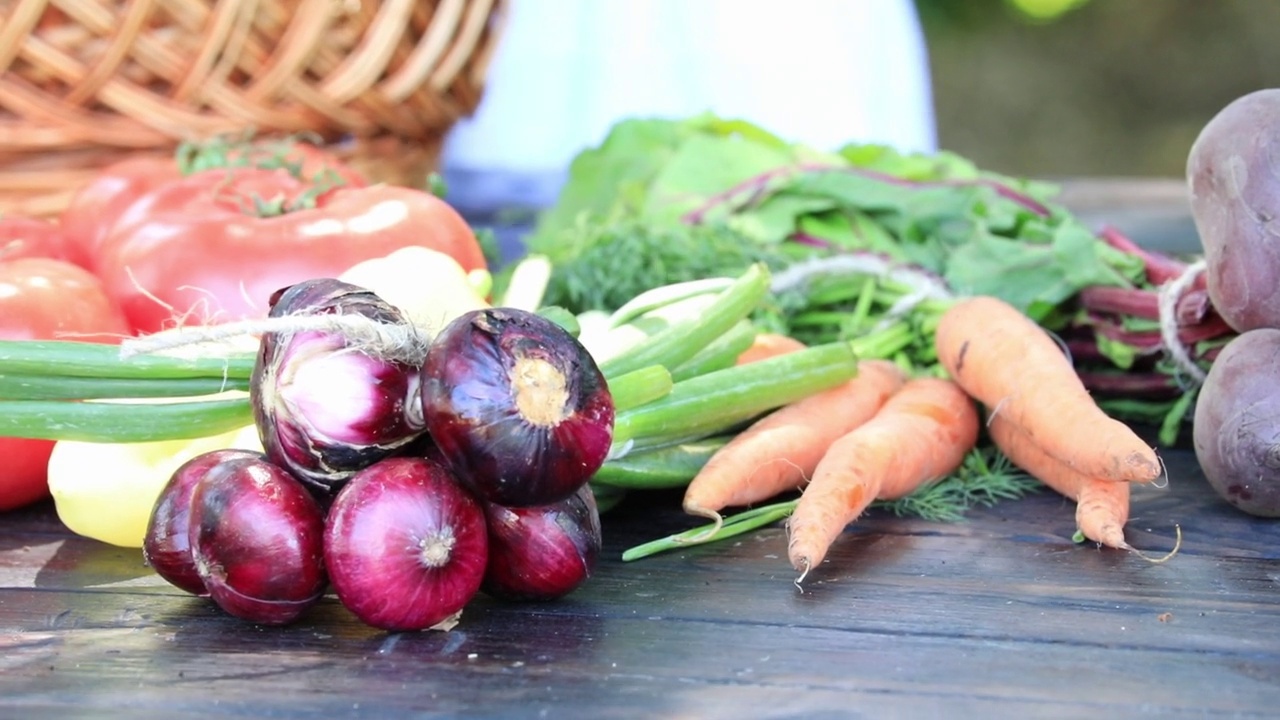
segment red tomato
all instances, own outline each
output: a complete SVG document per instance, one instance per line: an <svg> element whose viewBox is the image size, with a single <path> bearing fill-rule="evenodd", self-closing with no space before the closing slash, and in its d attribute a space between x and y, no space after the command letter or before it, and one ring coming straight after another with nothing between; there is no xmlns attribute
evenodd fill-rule
<svg viewBox="0 0 1280 720"><path fill-rule="evenodd" d="M79 256L78 249L67 241L59 226L52 222L42 219L17 215L0 216L0 263L27 257L41 257L65 260L79 264Z"/></svg>
<svg viewBox="0 0 1280 720"><path fill-rule="evenodd" d="M239 169L229 176L219 170L202 173L160 187L138 200L123 215L101 248L98 271L110 296L122 307L136 333L150 333L180 324L204 324L265 316L272 293L305 279L337 276L360 261L381 257L405 246L422 246L451 255L468 271L487 267L482 251L468 223L446 202L427 192L398 186L342 187L320 193L309 207L263 216L262 204L289 203L315 192L315 187L279 170Z"/></svg>
<svg viewBox="0 0 1280 720"><path fill-rule="evenodd" d="M115 218L140 196L164 183L174 181L181 177L177 164L173 160L146 156L139 156L124 160L107 167L77 191L61 215L60 222L68 242L78 249L79 264L92 270L98 248L109 232Z"/></svg>
<svg viewBox="0 0 1280 720"><path fill-rule="evenodd" d="M220 147L195 159L193 169L185 170L176 157L136 156L115 163L105 168L75 194L61 216L60 223L67 240L76 250L78 263L95 270L98 251L118 220L136 200L162 185L180 180L186 175L215 168L242 167L248 165L277 167L283 164L304 178L316 178L331 170L346 185L362 187L369 183L362 175L322 149L310 144L281 141L262 141L257 143Z"/></svg>
<svg viewBox="0 0 1280 720"><path fill-rule="evenodd" d="M89 341L116 342L129 331L122 313L110 300L96 277L84 269L65 261L45 258L25 258L0 263L0 338L10 340L77 339ZM46 468L54 442L43 440L0 438L0 458L5 458L0 470L0 512L21 507L42 499L48 495Z"/></svg>
<svg viewBox="0 0 1280 720"><path fill-rule="evenodd" d="M55 444L54 441L11 438L0 438L0 455L6 458L5 467L0 473L0 513L31 505L49 496L46 469Z"/></svg>

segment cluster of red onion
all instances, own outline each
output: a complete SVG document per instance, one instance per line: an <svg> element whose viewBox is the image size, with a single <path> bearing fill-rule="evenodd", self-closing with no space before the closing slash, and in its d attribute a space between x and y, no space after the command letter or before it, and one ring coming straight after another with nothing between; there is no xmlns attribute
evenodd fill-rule
<svg viewBox="0 0 1280 720"><path fill-rule="evenodd" d="M259 623L282 624L296 620L329 590L362 622L387 630L423 630L458 614L480 591L503 600L549 600L577 589L592 571L601 547L600 520L588 480L605 460L612 442L614 407L605 379L588 352L563 328L535 314L507 308L480 309L457 318L427 342L411 331L401 314L368 290L323 278L287 288L272 299L272 318L307 318L291 330L264 333L251 393L264 453L223 449L194 458L175 473L158 498L145 539L144 554L157 573L181 589L210 598L229 614ZM378 323L378 331L366 338L352 318Z"/></svg>

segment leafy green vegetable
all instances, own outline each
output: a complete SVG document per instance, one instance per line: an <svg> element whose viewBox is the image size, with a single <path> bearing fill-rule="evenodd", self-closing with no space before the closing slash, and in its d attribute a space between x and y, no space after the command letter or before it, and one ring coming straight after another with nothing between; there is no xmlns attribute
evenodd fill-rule
<svg viewBox="0 0 1280 720"><path fill-rule="evenodd" d="M1099 322L1095 313L1077 312L1082 290L1104 288L1155 295L1148 271L1178 264L1135 246L1110 228L1095 232L1055 202L1055 185L1000 175L952 153L904 154L883 146L849 143L832 153L788 142L748 122L705 115L686 119L639 119L620 122L600 146L582 153L572 166L568 186L528 240L529 250L549 255L557 266L549 300L572 308L610 310L641 291L671 282L735 273L757 261L776 271L801 260L852 253L868 254L934 274L953 295L988 294L1005 299L1072 344L1091 346L1082 362L1132 374L1159 374L1176 379L1177 369L1152 360L1164 350L1155 320L1123 312ZM813 297L799 286L751 318L762 329L792 333L812 343L841 338L868 326L842 316L850 307ZM1157 409L1189 417L1161 383L1148 377L1143 385L1164 390L1134 399L1149 406L1120 405L1116 415L1146 422ZM930 363L924 336L932 321L926 307L913 320L923 335L909 361ZM903 290L877 301L871 313L898 312L894 303L910 299ZM832 283L861 284L866 271L831 272ZM1209 354L1197 349L1197 362L1207 366Z"/></svg>
<svg viewBox="0 0 1280 720"><path fill-rule="evenodd" d="M1079 301L1087 288L1137 294L1149 306L1153 254L1129 246L1118 233L1090 229L1055 201L1056 186L992 173L953 153L904 154L883 146L850 143L832 152L792 143L746 121L704 116L682 119L641 119L619 122L600 146L582 153L571 166L568 186L526 241L529 251L551 257L554 269L546 301L577 310L612 311L641 292L670 283L738 274L757 262L774 272L770 295L749 320L758 330L787 333L813 346L875 335L890 325L905 335L892 358L922 373L937 373L932 338L938 317L952 297L979 294L1003 298L1055 333L1093 379L1112 386L1105 408L1162 426L1162 437L1174 437L1194 398L1175 381L1177 369L1160 360L1160 326L1131 312L1104 317ZM956 475L886 507L891 511L934 519L957 520L967 508L1027 493L1037 482L1018 472L992 447L978 447ZM790 511L784 502L728 520L719 532L726 537L783 517ZM697 531L654 548L686 546ZM1133 387L1141 387L1142 397L1123 396Z"/></svg>
<svg viewBox="0 0 1280 720"><path fill-rule="evenodd" d="M824 153L799 145L790 145L749 124L702 116L685 120L636 120L620 122L600 146L582 153L572 165L568 185L556 205L543 215L528 243L530 251L551 256L564 280L552 301L570 305L570 296L606 309L619 297L587 296L587 288L606 288L618 279L627 283L626 295L664 283L740 269L748 261L792 258L797 254L869 251L937 273L959 294L994 294L1027 311L1048 312L1088 285L1131 286L1139 280L1142 265L1113 250L1050 199L1056 188L984 172L952 155L904 155L882 147L845 146L837 153Z"/></svg>

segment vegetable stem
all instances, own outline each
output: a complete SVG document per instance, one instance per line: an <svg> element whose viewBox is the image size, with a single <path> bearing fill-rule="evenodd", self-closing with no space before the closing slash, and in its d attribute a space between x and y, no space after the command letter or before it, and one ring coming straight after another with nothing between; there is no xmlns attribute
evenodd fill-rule
<svg viewBox="0 0 1280 720"><path fill-rule="evenodd" d="M728 443L733 435L723 435L690 442L629 454L624 457L606 462L592 478L592 483L631 489L665 489L682 487L688 484L714 453Z"/></svg>
<svg viewBox="0 0 1280 720"><path fill-rule="evenodd" d="M204 378L249 379L257 357L250 353L235 353L216 357L186 358L169 355L137 355L122 359L118 346L80 341L10 341L0 341L0 372L5 374L149 380L163 379Z"/></svg>
<svg viewBox="0 0 1280 720"><path fill-rule="evenodd" d="M716 433L746 420L760 413L839 384L853 377L857 371L857 357L851 343L830 343L781 356L715 371L675 383L670 393L662 399L618 414L615 421L613 445L620 447L630 441L641 447L675 438L692 438Z"/></svg>
<svg viewBox="0 0 1280 720"><path fill-rule="evenodd" d="M726 368L734 365L741 354L750 348L757 334L754 325L749 321L743 319L697 354L677 367L672 372L672 377L677 381L689 379L709 372Z"/></svg>
<svg viewBox="0 0 1280 720"><path fill-rule="evenodd" d="M0 398L7 400L75 400L141 398L171 398L210 395L232 390L248 391L249 380L240 378L168 378L148 379L65 376L0 374Z"/></svg>
<svg viewBox="0 0 1280 720"><path fill-rule="evenodd" d="M247 398L165 403L81 402L26 400L0 400L0 437L30 438L115 443L199 438L219 434L250 425L253 421L252 409Z"/></svg>
<svg viewBox="0 0 1280 720"><path fill-rule="evenodd" d="M652 402L668 395L673 387L672 374L662 365L653 365L623 374L608 381L609 390L617 413Z"/></svg>
<svg viewBox="0 0 1280 720"><path fill-rule="evenodd" d="M623 552L622 561L628 562L671 550L718 541L739 535L772 524L789 516L795 510L798 500L792 500L762 506L725 518L721 525L709 524L693 528L689 530L635 546Z"/></svg>
<svg viewBox="0 0 1280 720"><path fill-rule="evenodd" d="M691 358L753 312L766 296L769 286L769 272L763 264L758 263L753 265L729 287L721 292L699 317L671 325L640 342L625 352L603 362L600 367L606 377L612 377L650 365L660 364L672 369Z"/></svg>

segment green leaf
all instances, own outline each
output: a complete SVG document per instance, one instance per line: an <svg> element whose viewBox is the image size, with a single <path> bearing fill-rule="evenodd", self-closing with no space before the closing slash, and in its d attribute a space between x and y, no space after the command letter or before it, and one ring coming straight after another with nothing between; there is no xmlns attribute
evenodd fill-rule
<svg viewBox="0 0 1280 720"><path fill-rule="evenodd" d="M722 136L737 135L750 142L789 153L792 145L784 139L758 125L743 119L728 119L720 118L710 113L692 117L687 124L691 127Z"/></svg>
<svg viewBox="0 0 1280 720"><path fill-rule="evenodd" d="M955 248L944 277L957 292L964 294L984 294L998 296L1024 311L1036 304L1058 306L1084 288L1093 285L1123 285L1128 282L1123 275L1104 262L1096 250L1100 244L1086 229L1076 223L1065 223L1057 229L1050 244L1040 244L997 236L987 232L980 233L972 242Z"/></svg>
<svg viewBox="0 0 1280 720"><path fill-rule="evenodd" d="M1054 257L1060 268L1067 283L1078 290L1092 285L1123 286L1129 284L1126 278L1105 261L1099 250L1105 243L1100 242L1093 233L1080 224L1072 222L1060 225L1053 241Z"/></svg>
<svg viewBox="0 0 1280 720"><path fill-rule="evenodd" d="M740 135L714 135L700 134L688 137L667 159L652 181L648 194L640 211L642 215L657 221L674 220L705 203L708 199L758 175L793 163L793 155L785 149L772 145L755 143Z"/></svg>
<svg viewBox="0 0 1280 720"><path fill-rule="evenodd" d="M784 193L778 193L769 197L755 208L744 211L730 218L725 222L747 237L764 244L776 244L784 241L798 230L808 232L803 226L804 222L835 207L836 203L831 198Z"/></svg>
<svg viewBox="0 0 1280 720"><path fill-rule="evenodd" d="M1139 354L1137 348L1129 344L1108 337L1102 333L1094 333L1098 350L1119 369L1127 370L1132 367Z"/></svg>
<svg viewBox="0 0 1280 720"><path fill-rule="evenodd" d="M609 218L635 211L646 202L650 183L684 140L697 131L685 123L664 119L633 119L621 121L613 127L600 146L580 152L570 164L568 180L555 205L541 214L535 231L527 242L532 250L557 258L563 256L555 252L556 238L559 233L576 225L583 216Z"/></svg>

